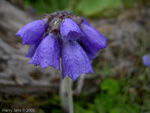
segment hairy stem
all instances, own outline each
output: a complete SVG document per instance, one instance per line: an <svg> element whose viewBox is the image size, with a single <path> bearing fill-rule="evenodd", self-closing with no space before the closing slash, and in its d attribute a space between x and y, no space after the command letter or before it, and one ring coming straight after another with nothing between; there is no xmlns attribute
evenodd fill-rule
<svg viewBox="0 0 150 113"><path fill-rule="evenodd" d="M69 77L66 77L67 81L67 85L68 97L69 111L69 113L74 113L73 102L72 92L71 83L69 82L71 82Z"/></svg>

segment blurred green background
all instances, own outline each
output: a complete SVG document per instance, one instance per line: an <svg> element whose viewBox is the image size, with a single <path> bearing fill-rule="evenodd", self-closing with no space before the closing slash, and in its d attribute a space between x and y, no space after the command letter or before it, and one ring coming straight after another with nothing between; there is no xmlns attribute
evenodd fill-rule
<svg viewBox="0 0 150 113"><path fill-rule="evenodd" d="M86 86L84 86L83 91L80 95L74 97L74 105L75 113L150 113L150 90L147 84L149 84L148 78L149 74L149 69L144 66L142 62L142 56L148 52L148 47L150 50L149 44L150 40L146 38L149 37L148 31L142 31L138 33L138 40L140 47L135 49L134 53L130 53L133 59L132 59L135 64L134 70L132 73L128 73L120 72L117 76L112 76L114 66L109 63L104 57L98 56L92 63L95 73L93 78L88 80L85 82ZM128 10L138 9L139 6L145 8L150 3L149 0L75 0L71 2L68 0L25 0L21 2L23 3L23 7L30 12L35 14L41 16L46 13L50 13L54 12L58 10L68 10L73 9L73 12L84 17L89 20L93 21L103 19L108 19L113 18L117 21L118 15L122 14L123 11ZM14 97L12 96L8 97L8 100L1 98L0 104L0 108L8 108L12 105L19 104L23 106L26 106L37 109L38 113L64 113L64 112L61 106L60 97L58 92L51 94L49 92L45 92L45 93L37 97L29 95L23 95L19 97ZM92 85L98 89L96 92L87 94L86 93L92 86ZM95 83L94 81L98 78L102 81ZM109 48L110 38L107 45ZM120 54L119 52L114 54ZM76 81L74 84L77 85ZM102 52L106 50L102 50Z"/></svg>
<svg viewBox="0 0 150 113"><path fill-rule="evenodd" d="M43 15L45 13L49 13L54 12L58 10L70 10L70 7L72 7L71 10L77 14L81 15L85 17L112 17L117 16L117 14L121 11L117 10L121 8L131 8L135 6L135 5L142 4L147 4L148 0L69 0L71 1L67 0L24 0L24 1L26 8L28 8L32 6L34 7L36 12L41 15Z"/></svg>

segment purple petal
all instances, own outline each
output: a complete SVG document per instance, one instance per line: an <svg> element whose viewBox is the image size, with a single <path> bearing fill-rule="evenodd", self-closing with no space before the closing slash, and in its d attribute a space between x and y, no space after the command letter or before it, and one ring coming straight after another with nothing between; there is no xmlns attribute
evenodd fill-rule
<svg viewBox="0 0 150 113"><path fill-rule="evenodd" d="M83 35L82 34L82 33L78 25L72 20L68 18L67 18L64 20L63 21L60 27L60 31L63 41L67 42L69 40L75 41L76 40Z"/></svg>
<svg viewBox="0 0 150 113"><path fill-rule="evenodd" d="M26 57L32 58L39 44L31 44L27 54L26 53Z"/></svg>
<svg viewBox="0 0 150 113"><path fill-rule="evenodd" d="M63 40L58 36L57 35L57 39L60 51L60 57L62 57L63 44Z"/></svg>
<svg viewBox="0 0 150 113"><path fill-rule="evenodd" d="M66 76L71 78L74 82L77 78L77 77L81 75L81 74L88 73L94 73L92 68L88 57L83 49L76 41L72 42L73 41L68 41L65 46L62 53L62 74L63 78Z"/></svg>
<svg viewBox="0 0 150 113"><path fill-rule="evenodd" d="M143 56L142 59L144 63L145 66L150 68L150 54L147 54Z"/></svg>
<svg viewBox="0 0 150 113"><path fill-rule="evenodd" d="M46 21L47 23L47 19L43 19L41 20L37 20L30 23L26 25L18 31L15 35L20 36L18 37L22 38L23 42L23 44L35 44L39 42L43 36L46 30L47 26Z"/></svg>
<svg viewBox="0 0 150 113"><path fill-rule="evenodd" d="M29 63L32 64L39 65L43 68L50 66L50 65L59 70L60 70L60 52L58 43L56 39L56 38L57 37L52 34L48 34L41 42L36 50L36 51L33 57L32 58Z"/></svg>
<svg viewBox="0 0 150 113"><path fill-rule="evenodd" d="M93 59L97 52L101 49L106 48L106 39L97 31L92 27L88 25L83 24L82 23L80 27L85 36L80 38L79 41L83 47L86 52L91 55L93 56L89 59L93 58L91 59Z"/></svg>
<svg viewBox="0 0 150 113"><path fill-rule="evenodd" d="M86 51L86 50L82 44L81 41L81 40L80 38L77 42L81 45L84 50L89 58L89 60L95 59L96 55L97 54L93 54L90 52ZM82 38L82 37L81 36L81 38Z"/></svg>
<svg viewBox="0 0 150 113"><path fill-rule="evenodd" d="M91 60L96 58L96 54L92 54L86 51L85 51L89 58Z"/></svg>

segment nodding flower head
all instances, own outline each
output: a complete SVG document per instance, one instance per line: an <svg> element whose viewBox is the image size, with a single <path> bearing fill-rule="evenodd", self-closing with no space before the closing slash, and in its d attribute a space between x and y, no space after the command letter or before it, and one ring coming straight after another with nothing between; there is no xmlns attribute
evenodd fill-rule
<svg viewBox="0 0 150 113"><path fill-rule="evenodd" d="M150 68L150 54L147 54L143 56L142 59L145 66Z"/></svg>
<svg viewBox="0 0 150 113"><path fill-rule="evenodd" d="M43 68L50 66L52 66L57 69L60 70L60 58L62 58L62 63L61 64L62 70L62 74L63 78L67 76L68 77L69 77L74 81L76 80L79 75L86 73L94 73L91 65L90 60L94 59L97 53L100 49L106 48L106 39L97 31L91 26L89 24L83 17L78 16L75 14L71 12L67 11L57 11L57 12L49 14L45 14L43 19L34 21L26 25L15 34L21 38L22 38L23 44L31 45L30 46L29 50L26 56L30 58L29 64L34 64L35 66L40 65L42 69Z"/></svg>

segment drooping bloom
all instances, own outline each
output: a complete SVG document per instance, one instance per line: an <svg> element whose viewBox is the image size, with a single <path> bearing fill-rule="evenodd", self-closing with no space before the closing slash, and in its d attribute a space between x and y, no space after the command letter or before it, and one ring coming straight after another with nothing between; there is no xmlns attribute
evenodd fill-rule
<svg viewBox="0 0 150 113"><path fill-rule="evenodd" d="M19 30L16 34L18 36L22 38L24 44L30 45L29 51L28 52L26 56L30 58L29 64L34 64L35 66L39 65L42 68L49 67L47 66L52 66L57 69L60 70L60 58L62 58L62 64L61 62L62 72L62 77L70 77L74 82L77 78L77 77L85 73L94 73L91 65L90 60L94 59L97 53L100 49L106 48L106 39L97 31L91 26L89 24L83 17L78 16L71 12L65 11L60 11L50 14L46 14L44 19L38 20L35 21L28 24Z"/></svg>
<svg viewBox="0 0 150 113"><path fill-rule="evenodd" d="M76 78L80 75L84 73L93 73L93 70L90 63L89 59L87 55L83 49L78 42L74 41L68 41L64 47L64 48L62 52L62 73L63 79L66 75L67 76L71 78L73 79L71 80L76 80Z"/></svg>
<svg viewBox="0 0 150 113"><path fill-rule="evenodd" d="M143 56L142 59L145 66L150 68L150 54L147 54Z"/></svg>
<svg viewBox="0 0 150 113"><path fill-rule="evenodd" d="M48 19L43 19L41 20L37 20L30 23L26 25L17 32L16 35L20 37L21 39L22 37L23 43L24 44L36 44L40 42L45 32L47 27L47 22L46 24L47 20Z"/></svg>

